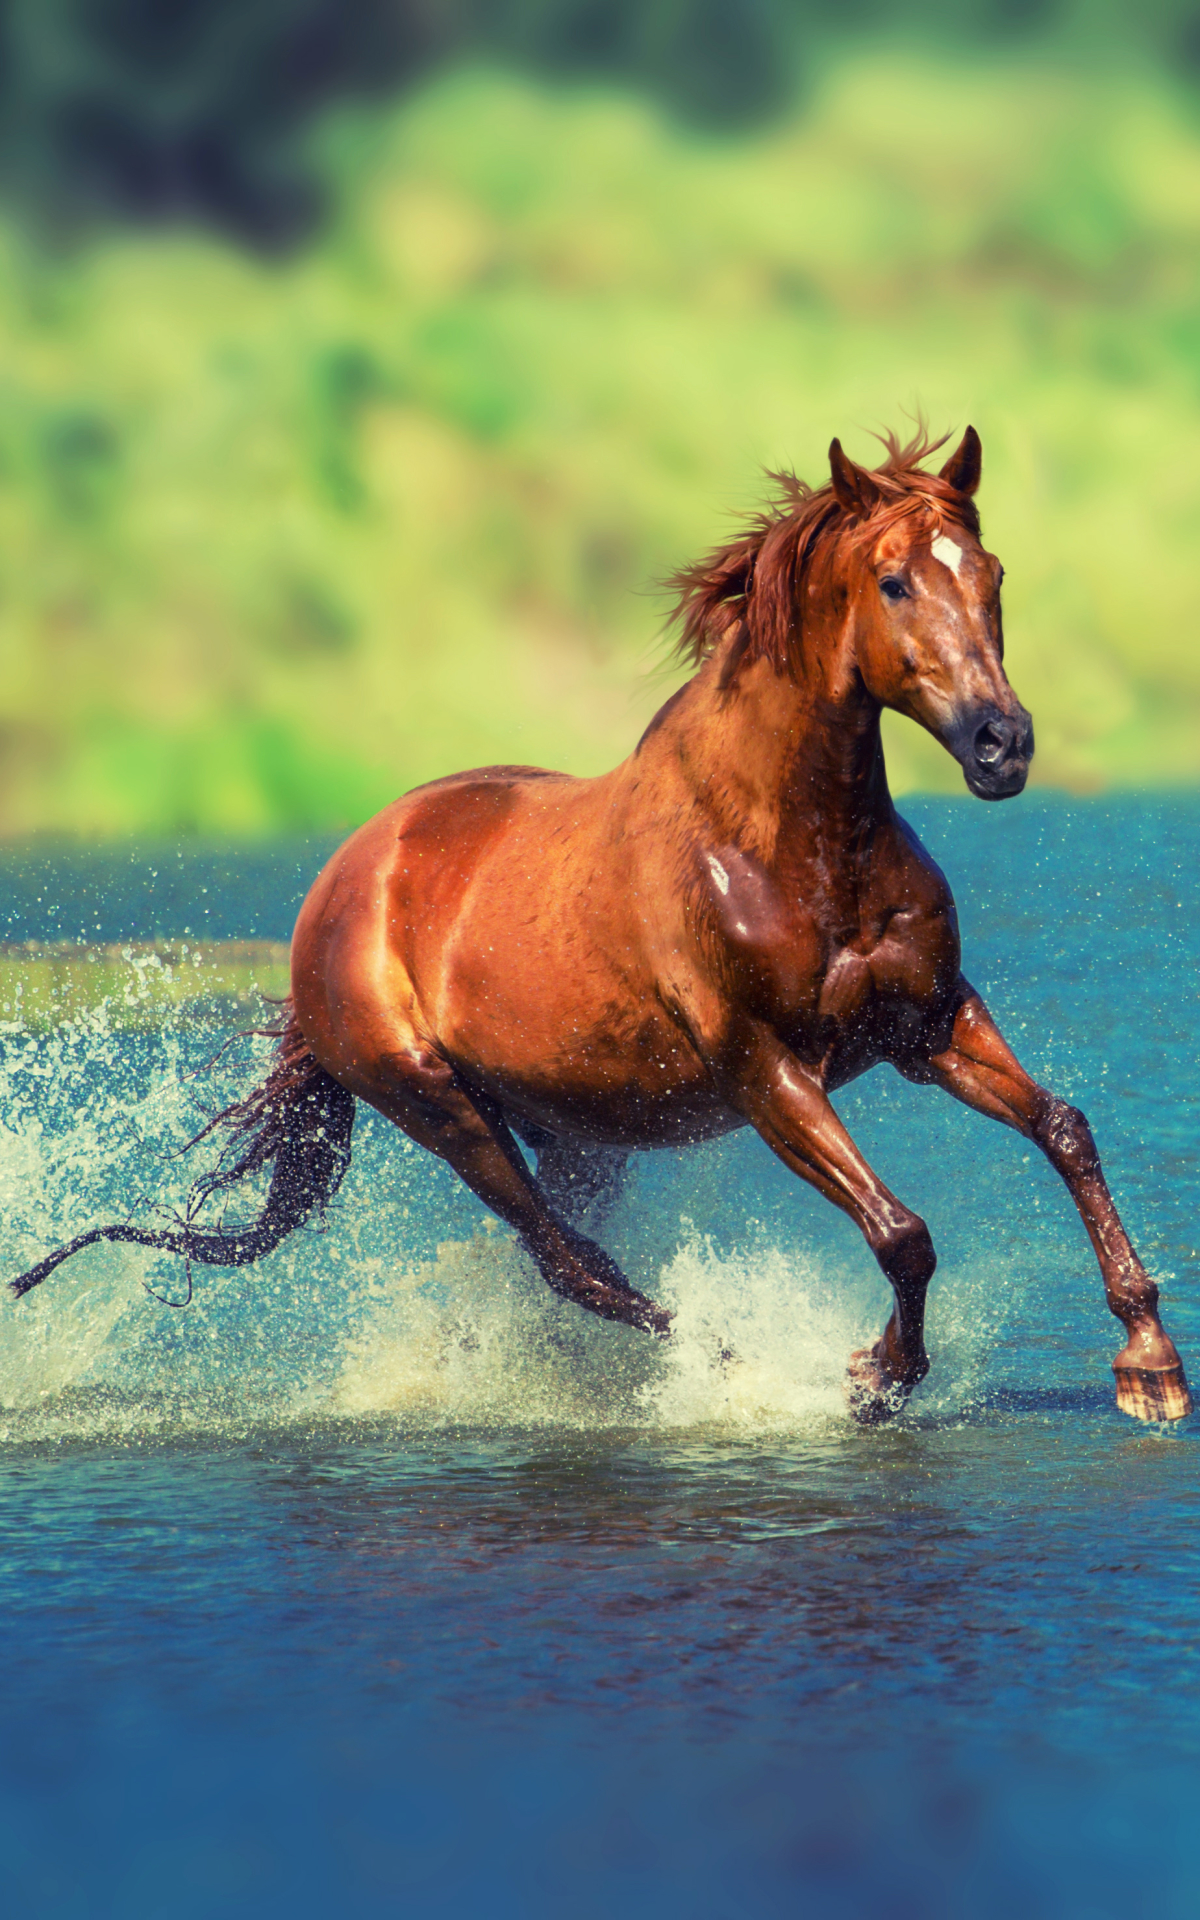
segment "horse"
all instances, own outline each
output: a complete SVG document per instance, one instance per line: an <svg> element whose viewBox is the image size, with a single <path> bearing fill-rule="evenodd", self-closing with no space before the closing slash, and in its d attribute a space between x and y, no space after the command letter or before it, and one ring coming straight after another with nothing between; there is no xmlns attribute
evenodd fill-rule
<svg viewBox="0 0 1200 1920"><path fill-rule="evenodd" d="M853 1220L892 1288L893 1306L879 1340L848 1358L849 1410L865 1425L893 1415L929 1370L922 1325L936 1255L927 1225L871 1169L833 1107L830 1094L882 1062L1017 1131L1044 1153L1076 1205L1099 1262L1107 1303L1128 1336L1113 1364L1118 1408L1143 1421L1177 1420L1192 1408L1182 1362L1157 1313L1158 1292L1121 1226L1085 1115L1026 1074L964 972L949 883L891 802L879 727L884 707L923 725L959 763L971 794L995 802L1022 792L1034 749L1032 721L1005 677L999 561L982 546L975 498L983 464L979 437L971 427L937 473L921 464L946 441L883 435L886 459L867 469L831 442L829 481L815 489L782 472L768 506L733 540L674 577L679 650L696 671L662 706L625 762L595 779L509 764L454 774L407 793L352 835L318 876L298 916L278 1056L263 1085L212 1122L230 1127L241 1158L198 1184L201 1199L274 1162L263 1213L246 1227L202 1233L189 1213L176 1229L92 1228L11 1284L23 1294L72 1252L98 1238L132 1240L219 1265L257 1260L333 1195L348 1163L355 1102L362 1099L442 1160L508 1225L554 1292L603 1318L667 1338L672 1320L582 1228L616 1191L629 1151L701 1143L750 1125L781 1162Z"/></svg>

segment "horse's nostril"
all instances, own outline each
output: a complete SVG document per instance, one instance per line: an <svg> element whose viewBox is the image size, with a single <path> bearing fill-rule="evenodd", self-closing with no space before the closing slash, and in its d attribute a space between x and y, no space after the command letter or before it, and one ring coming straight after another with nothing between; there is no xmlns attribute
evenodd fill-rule
<svg viewBox="0 0 1200 1920"><path fill-rule="evenodd" d="M1007 752L1010 744L1009 732L992 721L980 727L975 736L974 747L977 760L986 765L992 765L1001 760Z"/></svg>

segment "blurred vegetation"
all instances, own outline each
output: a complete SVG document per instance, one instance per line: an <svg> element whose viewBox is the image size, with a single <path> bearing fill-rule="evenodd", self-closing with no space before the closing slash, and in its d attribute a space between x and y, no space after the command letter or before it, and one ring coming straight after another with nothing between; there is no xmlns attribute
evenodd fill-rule
<svg viewBox="0 0 1200 1920"><path fill-rule="evenodd" d="M92 1018L118 1030L157 1028L184 1010L191 1026L199 1021L225 1028L251 1020L262 1022L276 1018L275 1008L289 990L289 949L286 943L251 941L173 945L144 943L94 944L57 943L46 945L33 941L19 944L0 943L0 1033L39 1031Z"/></svg>
<svg viewBox="0 0 1200 1920"><path fill-rule="evenodd" d="M1058 17L1054 0L832 0L169 0L0 0L0 171L10 194L41 222L64 231L107 215L153 219L193 217L222 227L262 248L288 247L312 229L325 197L303 137L314 114L333 101L391 94L453 59L499 60L545 76L603 78L641 86L674 112L708 126L745 123L793 101L806 52L835 24L852 31L918 22L979 40Z"/></svg>
<svg viewBox="0 0 1200 1920"><path fill-rule="evenodd" d="M1200 771L1200 651L1194 642L1194 530L1200 505L1200 118L1184 70L1194 12L1162 1L1128 58L1082 56L1063 9L994 6L985 61L952 23L919 41L877 23L859 49L820 31L816 10L761 7L763 47L792 46L807 68L800 108L746 78L734 118L770 104L772 117L714 140L698 83L676 98L633 31L598 58L537 39L535 4L458 9L463 43L520 52L522 69L450 63L438 35L412 53L406 94L364 105L363 92L396 84L383 54L360 72L343 49L339 108L315 114L317 85L261 122L261 179L282 184L279 216L204 200L205 170L146 163L160 201L139 203L93 170L91 202L49 109L8 149L9 213L0 229L0 831L105 834L317 828L356 820L407 786L460 765L517 759L593 772L621 757L669 686L653 647L663 607L638 589L718 539L759 496L764 462L820 478L832 433L871 459L870 430L921 404L939 427L974 421L985 439L985 535L1005 561L1009 669L1038 726L1038 778L1061 785L1193 780ZM958 771L925 735L899 721L888 732L895 784L959 788ZM67 48L138 6L43 0ZM111 214L183 212L229 231L122 227ZM237 20L235 7L179 7L189 33ZM52 246L27 211L40 194L73 237ZM643 89L537 76L588 65ZM8 43L29 10L12 0L0 18ZM38 98L65 98L66 53ZM306 180L323 182L325 221L312 220ZM276 25L329 10L276 4Z"/></svg>
<svg viewBox="0 0 1200 1920"><path fill-rule="evenodd" d="M868 41L910 48L915 37L960 55L1031 43L1079 59L1149 58L1174 69L1200 70L1199 0L1143 0L1135 10L1116 0L168 0L0 0L0 181L39 225L63 232L107 217L206 221L262 248L287 248L312 231L326 201L306 137L312 119L332 102L392 95L452 61L490 61L554 79L605 80L641 88L675 116L707 129L743 126L788 108L829 49Z"/></svg>

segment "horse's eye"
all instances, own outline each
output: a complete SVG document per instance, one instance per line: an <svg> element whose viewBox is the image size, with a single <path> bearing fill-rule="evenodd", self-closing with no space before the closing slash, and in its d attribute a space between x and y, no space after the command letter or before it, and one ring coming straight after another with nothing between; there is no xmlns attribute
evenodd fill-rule
<svg viewBox="0 0 1200 1920"><path fill-rule="evenodd" d="M888 601L894 603L908 596L907 590L902 581L892 575L882 579L880 583L881 592Z"/></svg>

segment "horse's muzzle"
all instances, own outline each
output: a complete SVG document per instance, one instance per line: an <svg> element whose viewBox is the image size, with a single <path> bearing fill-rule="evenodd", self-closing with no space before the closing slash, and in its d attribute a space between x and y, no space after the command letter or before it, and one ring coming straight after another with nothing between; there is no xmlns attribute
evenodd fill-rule
<svg viewBox="0 0 1200 1920"><path fill-rule="evenodd" d="M1034 738L1031 717L1019 704L1008 713L993 705L977 708L956 726L949 745L962 766L967 786L978 797L992 800L1011 797L1021 792L1025 786L1034 749Z"/></svg>

